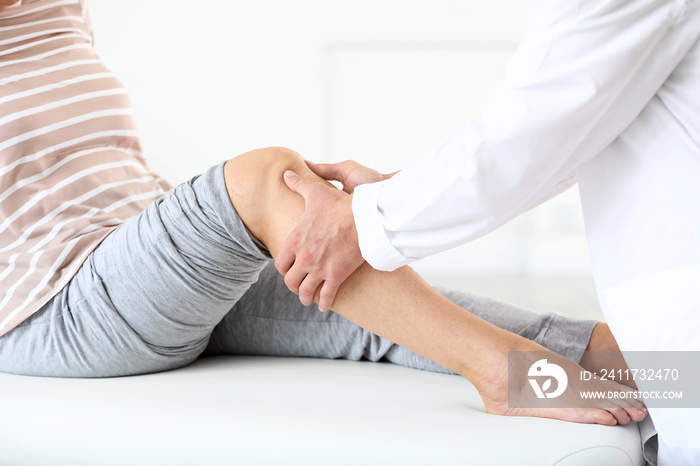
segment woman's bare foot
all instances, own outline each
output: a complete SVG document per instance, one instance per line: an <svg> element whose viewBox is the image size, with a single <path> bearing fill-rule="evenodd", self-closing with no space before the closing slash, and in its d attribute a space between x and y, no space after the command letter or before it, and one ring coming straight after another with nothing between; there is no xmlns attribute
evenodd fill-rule
<svg viewBox="0 0 700 466"><path fill-rule="evenodd" d="M494 364L494 359L489 358L491 367L484 368L479 375L470 379L477 388L488 413L512 416L528 416L549 418L581 423L593 423L605 425L627 424L631 421L641 421L647 414L643 403L629 396L635 390L612 381L598 378L584 381L580 375L586 371L574 362L555 353L548 351L543 347L529 340L509 333L503 337L507 341L498 350L509 349L504 353L501 363ZM548 365L554 364L562 368L568 380L567 387L561 395L554 398L538 398L528 375L528 368L537 367L536 362L546 359ZM621 396L604 399L582 399L580 391L592 391L617 394ZM510 366L508 362L508 353L510 353Z"/></svg>
<svg viewBox="0 0 700 466"><path fill-rule="evenodd" d="M581 359L580 364L583 368L602 377L627 385L637 390L637 385L636 385L614 337L606 323L598 323L594 328L587 348Z"/></svg>

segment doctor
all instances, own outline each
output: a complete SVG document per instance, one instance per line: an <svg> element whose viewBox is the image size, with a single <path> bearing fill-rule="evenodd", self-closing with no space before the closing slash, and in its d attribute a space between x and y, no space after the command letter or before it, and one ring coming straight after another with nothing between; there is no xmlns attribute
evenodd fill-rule
<svg viewBox="0 0 700 466"><path fill-rule="evenodd" d="M287 185L306 199L306 213L275 262L287 285L308 305L315 298L323 309L330 309L340 284L365 260L375 268L387 271L478 238L574 184L579 183L594 273L603 311L622 350L700 351L700 42L700 2L692 0L542 0L534 11L529 29L507 69L504 82L496 88L478 120L443 141L417 163L390 177L352 163L309 166L321 176L343 182L345 193L306 180L289 171L284 175ZM659 435L659 464L700 464L699 409L649 409Z"/></svg>

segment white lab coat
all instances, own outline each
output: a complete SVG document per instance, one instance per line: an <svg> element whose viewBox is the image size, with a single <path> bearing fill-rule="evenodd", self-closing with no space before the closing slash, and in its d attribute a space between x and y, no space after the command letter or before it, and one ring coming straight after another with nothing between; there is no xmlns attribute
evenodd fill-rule
<svg viewBox="0 0 700 466"><path fill-rule="evenodd" d="M442 142L418 162L387 181L356 187L352 209L364 258L376 268L386 271L478 238L566 188L578 179L594 273L603 311L623 350L700 350L700 43L700 2L689 0L590 0L570 1L542 0L533 13L531 25L509 66L503 83L496 88L477 121ZM700 464L700 410L649 410L660 435L660 458L680 464Z"/></svg>

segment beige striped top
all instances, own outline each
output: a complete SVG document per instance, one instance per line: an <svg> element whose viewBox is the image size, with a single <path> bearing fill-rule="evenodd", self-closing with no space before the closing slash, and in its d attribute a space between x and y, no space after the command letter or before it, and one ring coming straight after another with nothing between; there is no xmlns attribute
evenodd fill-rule
<svg viewBox="0 0 700 466"><path fill-rule="evenodd" d="M83 0L25 0L19 5L0 11L0 335L7 333L45 304L67 284L93 249L121 223L143 211L147 205L170 189L166 182L150 172L142 156L129 98L120 83L103 65L94 50L90 26Z"/></svg>

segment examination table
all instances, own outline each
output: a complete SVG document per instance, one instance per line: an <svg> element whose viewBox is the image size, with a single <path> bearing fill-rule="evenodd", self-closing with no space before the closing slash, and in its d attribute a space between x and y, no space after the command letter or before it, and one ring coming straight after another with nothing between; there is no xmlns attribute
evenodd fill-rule
<svg viewBox="0 0 700 466"><path fill-rule="evenodd" d="M80 466L193 465L513 465L605 466L644 465L637 424L611 427L577 424L545 419L505 417L486 414L476 389L463 377L418 371L385 363L309 359L305 358L227 357L202 358L189 367L159 374L107 379L51 379L0 374L0 465Z"/></svg>

